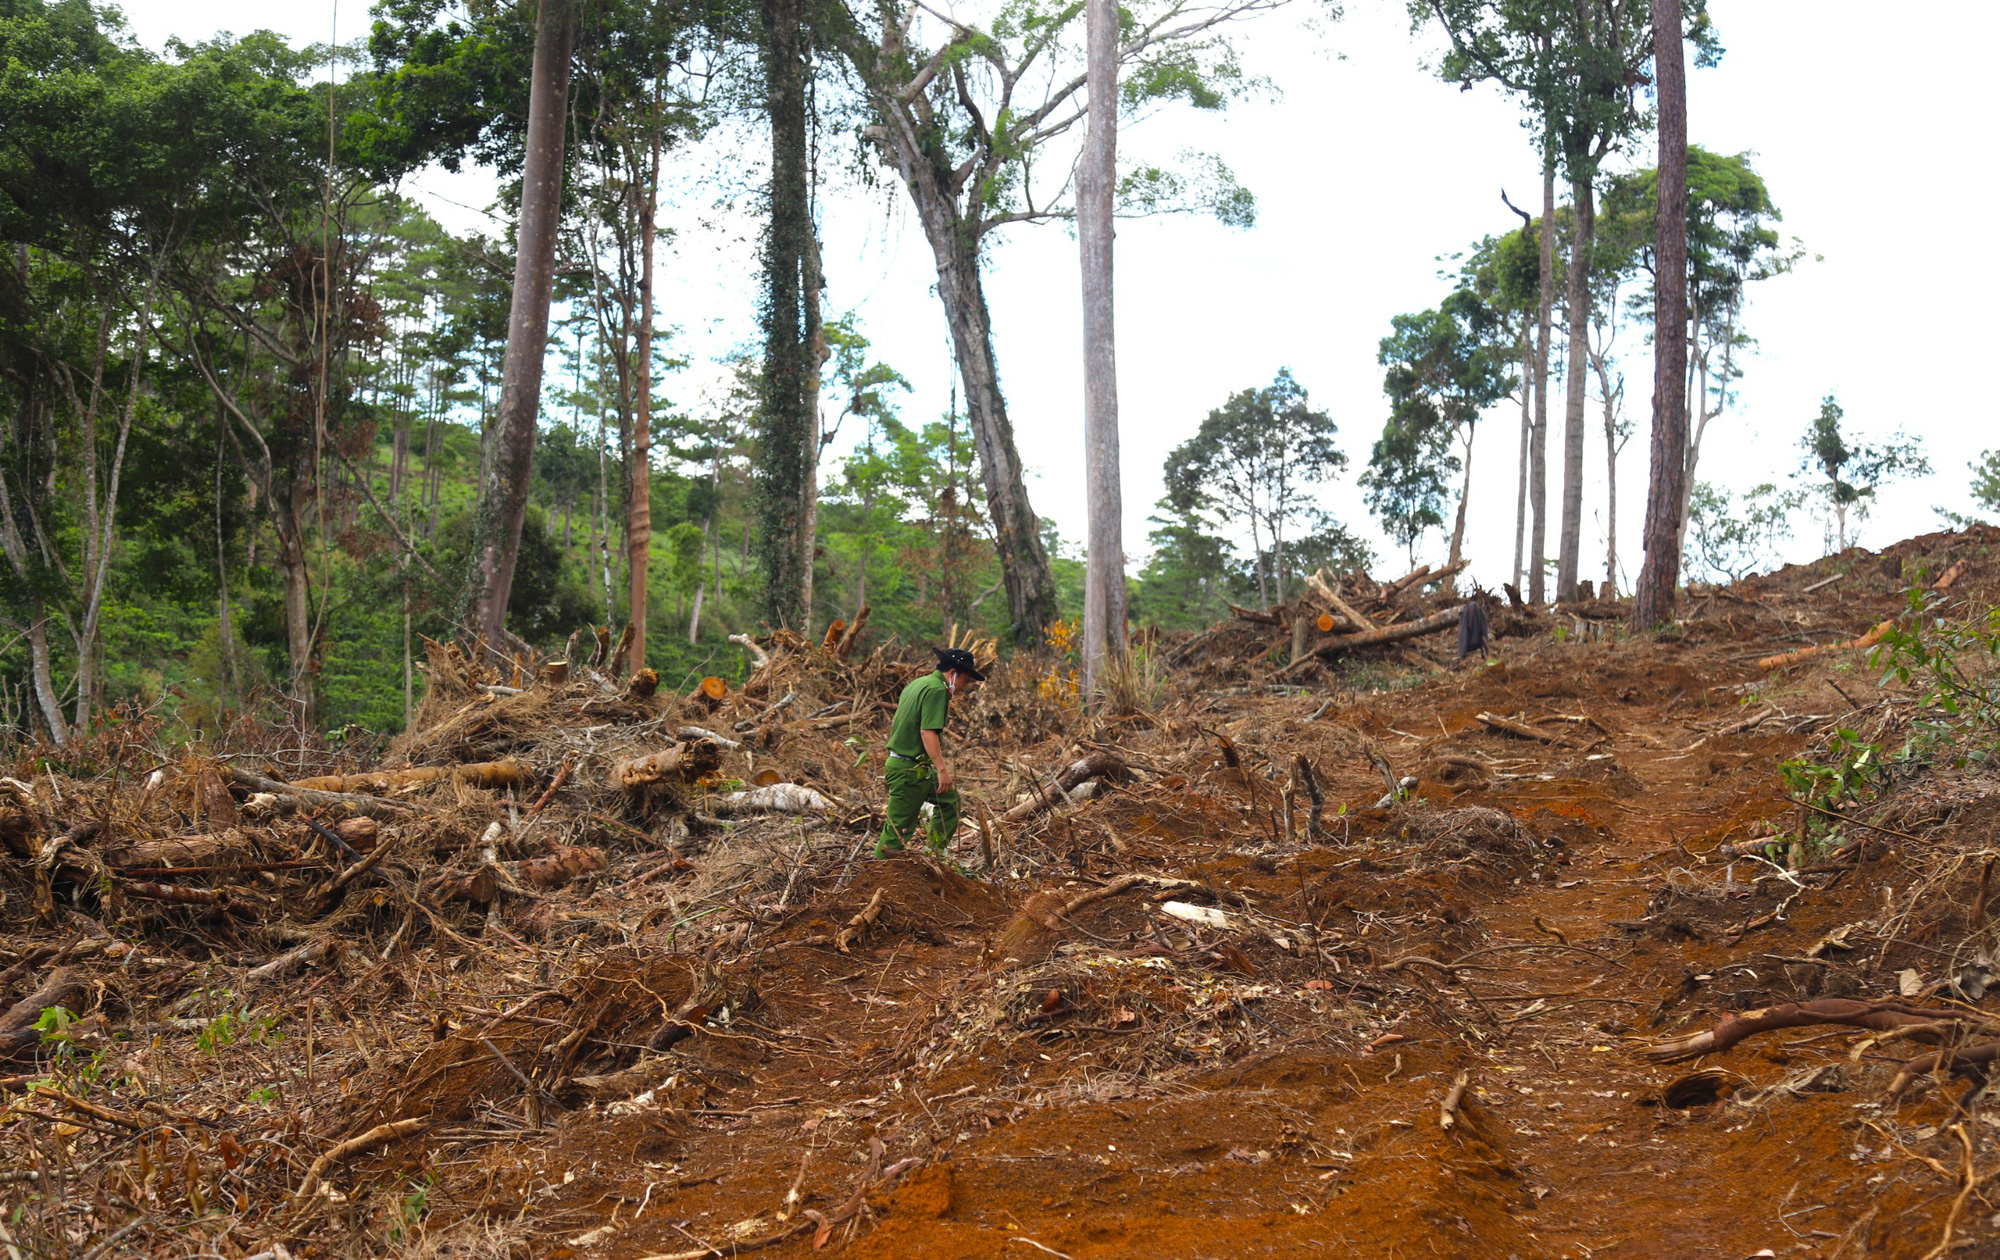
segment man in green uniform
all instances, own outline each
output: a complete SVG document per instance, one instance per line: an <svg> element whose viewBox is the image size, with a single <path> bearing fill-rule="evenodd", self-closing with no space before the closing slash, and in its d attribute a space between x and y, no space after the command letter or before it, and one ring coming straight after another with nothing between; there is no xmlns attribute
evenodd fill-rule
<svg viewBox="0 0 2000 1260"><path fill-rule="evenodd" d="M970 652L962 648L934 649L939 668L912 681L902 691L890 731L885 772L887 788L887 819L874 855L881 857L902 851L916 833L922 806L928 802L934 806L926 838L932 851L941 854L958 828L961 805L952 772L944 758L941 741L951 698L966 694L972 686L984 680Z"/></svg>

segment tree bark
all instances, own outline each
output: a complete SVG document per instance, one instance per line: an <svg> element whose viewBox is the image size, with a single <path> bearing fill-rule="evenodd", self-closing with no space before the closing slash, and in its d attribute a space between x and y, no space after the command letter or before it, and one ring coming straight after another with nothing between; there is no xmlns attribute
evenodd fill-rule
<svg viewBox="0 0 2000 1260"><path fill-rule="evenodd" d="M1594 193L1590 177L1571 181L1573 225L1567 283L1567 380L1561 525L1558 545L1557 600L1574 599L1579 574L1586 424L1589 311L1589 263L1594 235Z"/></svg>
<svg viewBox="0 0 2000 1260"><path fill-rule="evenodd" d="M1512 584L1518 590L1521 584L1527 523L1530 445L1533 428L1532 399L1533 359L1533 342L1528 321L1524 317L1521 338L1521 428L1518 461L1517 512Z"/></svg>
<svg viewBox="0 0 2000 1260"><path fill-rule="evenodd" d="M1648 505L1644 535L1644 558L1637 586L1633 620L1634 629L1648 630L1673 617L1680 569L1687 470L1688 422L1685 393L1687 302L1686 276L1687 130L1684 51L1679 0L1652 0L1656 53L1656 84L1659 118L1658 200L1655 247L1655 369Z"/></svg>
<svg viewBox="0 0 2000 1260"><path fill-rule="evenodd" d="M1554 294L1555 171L1553 154L1546 156L1543 177L1543 207L1539 244L1539 281L1535 383L1535 416L1532 442L1529 492L1532 515L1529 584L1529 601L1535 605L1545 602L1546 537L1547 531L1547 475L1548 391Z"/></svg>
<svg viewBox="0 0 2000 1260"><path fill-rule="evenodd" d="M806 246L803 293L807 353L803 408L805 424L801 493L799 555L801 635L811 639L819 493L817 472L822 444L820 411L821 371L831 352L825 338L819 291L824 283L816 228L809 233Z"/></svg>
<svg viewBox="0 0 2000 1260"><path fill-rule="evenodd" d="M1118 11L1115 0L1087 0L1087 131L1078 176L1077 215L1081 260L1083 351L1085 386L1084 437L1087 490L1086 584L1082 650L1082 689L1088 703L1098 704L1110 670L1124 659L1126 610L1114 317L1114 194L1116 178Z"/></svg>
<svg viewBox="0 0 2000 1260"><path fill-rule="evenodd" d="M907 186L935 260L939 296L947 316L981 470L1009 607L1010 635L1016 643L1033 644L1057 613L1054 581L1036 517L1025 490L1021 465L997 377L990 318L979 270L980 230L960 214L954 197L955 175L946 156L927 150L916 122L893 89L878 86L874 92L881 129L875 142Z"/></svg>
<svg viewBox="0 0 2000 1260"><path fill-rule="evenodd" d="M571 67L574 0L541 0L536 27L515 269L494 451L481 484L475 618L489 645L504 642L505 620L530 486L561 208L566 109Z"/></svg>
<svg viewBox="0 0 2000 1260"><path fill-rule="evenodd" d="M641 268L635 354L632 457L627 470L629 479L626 540L628 559L628 624L632 631L631 659L634 669L644 668L648 612L648 584L651 529L650 504L650 421L657 199L663 121L656 101L650 120L650 174L642 195Z"/></svg>
<svg viewBox="0 0 2000 1260"><path fill-rule="evenodd" d="M772 151L769 185L769 216L764 245L764 343L760 446L756 470L759 498L757 546L765 581L765 616L771 625L800 628L803 582L800 574L806 449L811 426L806 416L807 378L812 372L804 306L809 247L812 236L808 158L805 51L800 0L763 0L765 101Z"/></svg>

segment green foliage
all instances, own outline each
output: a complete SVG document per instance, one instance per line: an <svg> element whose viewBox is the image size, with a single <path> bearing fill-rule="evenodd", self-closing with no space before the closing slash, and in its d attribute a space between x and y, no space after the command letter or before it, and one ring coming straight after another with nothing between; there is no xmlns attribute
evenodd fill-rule
<svg viewBox="0 0 2000 1260"><path fill-rule="evenodd" d="M1690 560L1710 577L1736 581L1774 566L1778 545L1791 534L1791 518L1803 505L1806 496L1798 490L1782 490L1770 482L1757 485L1737 500L1725 489L1703 481L1690 494L1689 509Z"/></svg>
<svg viewBox="0 0 2000 1260"><path fill-rule="evenodd" d="M1812 482L1812 490L1835 514L1837 547L1845 549L1847 518L1862 519L1879 486L1898 477L1927 475L1931 469L1920 440L1897 434L1884 444L1853 443L1841 427L1846 415L1832 395L1824 397L1819 414L1810 423L1801 443L1807 454L1801 469L1809 473L1817 471L1821 478Z"/></svg>
<svg viewBox="0 0 2000 1260"><path fill-rule="evenodd" d="M1321 533L1335 526L1316 502L1315 489L1346 467L1347 458L1337 443L1337 426L1325 412L1312 409L1307 394L1287 369L1280 369L1270 386L1237 392L1204 419L1196 434L1169 452L1163 474L1174 519L1199 532L1213 527L1206 523L1225 518L1242 522L1250 532L1257 587L1263 600L1285 599L1288 579L1298 569L1286 536Z"/></svg>
<svg viewBox="0 0 2000 1260"><path fill-rule="evenodd" d="M1977 507L1989 512L2000 512L2000 451L1989 450L1983 452L1979 461L1969 465L1973 473L1971 492Z"/></svg>

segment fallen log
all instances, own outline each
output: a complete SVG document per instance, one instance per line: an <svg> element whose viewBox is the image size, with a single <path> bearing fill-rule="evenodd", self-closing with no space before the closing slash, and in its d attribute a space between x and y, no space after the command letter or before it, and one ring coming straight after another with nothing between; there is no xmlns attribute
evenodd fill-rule
<svg viewBox="0 0 2000 1260"><path fill-rule="evenodd" d="M530 769L519 761L510 760L449 766L416 767L402 770L311 777L294 781L290 788L339 793L385 794L399 789L423 786L443 780L454 779L479 788L500 789L522 786L529 779Z"/></svg>
<svg viewBox="0 0 2000 1260"><path fill-rule="evenodd" d="M251 849L254 842L240 831L231 830L223 833L137 841L105 855L107 862L114 867L171 867L204 864L224 855Z"/></svg>
<svg viewBox="0 0 2000 1260"><path fill-rule="evenodd" d="M1030 962L1038 958L1062 931L1065 919L1092 904L1140 888L1169 893L1214 895L1213 887L1204 882L1155 876L1141 873L1128 873L1065 901L1058 892L1046 891L1032 895L997 938L988 957L997 964Z"/></svg>
<svg viewBox="0 0 2000 1260"><path fill-rule="evenodd" d="M669 778L676 778L683 782L692 782L720 766L721 748L704 738L679 743L656 753L619 760L612 765L608 778L609 785L625 791L636 791Z"/></svg>
<svg viewBox="0 0 2000 1260"><path fill-rule="evenodd" d="M1819 999L1746 1011L1726 1018L1709 1030L1658 1042L1644 1049L1645 1056L1653 1062L1677 1062L1728 1049L1751 1036L1767 1031L1824 1024L1837 1024L1882 1031L1927 1024L1946 1026L1967 1025L1988 1030L1999 1026L1966 1010L1920 1007L1892 1001L1866 1001L1850 999Z"/></svg>
<svg viewBox="0 0 2000 1260"><path fill-rule="evenodd" d="M379 818L387 816L404 815L416 812L414 806L374 796L306 788L269 778L231 765L229 775L232 782L250 791L288 798L315 808L341 808L359 815Z"/></svg>
<svg viewBox="0 0 2000 1260"><path fill-rule="evenodd" d="M1757 670L1766 672L1801 662L1818 655L1846 650L1866 649L1875 646L1896 624L1893 618L1882 622L1860 637L1851 640L1802 648L1790 652L1764 657L1757 662Z"/></svg>
<svg viewBox="0 0 2000 1260"><path fill-rule="evenodd" d="M1801 589L1801 594L1810 595L1845 580L1848 574L1841 572L1815 582Z"/></svg>
<svg viewBox="0 0 2000 1260"><path fill-rule="evenodd" d="M1253 623L1271 626L1278 626L1283 622L1278 612L1267 610L1253 610L1232 604L1227 604L1229 610L1235 618Z"/></svg>
<svg viewBox="0 0 2000 1260"><path fill-rule="evenodd" d="M811 813L828 813L833 807L833 803L814 789L793 783L778 783L765 786L727 793L713 802L713 813L723 817L765 813L776 813L800 815Z"/></svg>
<svg viewBox="0 0 2000 1260"><path fill-rule="evenodd" d="M71 968L60 967L52 971L39 987L0 1014L0 1063L41 1045L42 1037L35 1025L45 1010L60 1006L77 1014L87 988Z"/></svg>
<svg viewBox="0 0 2000 1260"><path fill-rule="evenodd" d="M1490 728L1519 737L1562 746L1571 746L1571 741L1564 735L1546 730L1518 720L1508 718L1483 710L1477 716L1477 720Z"/></svg>
<svg viewBox="0 0 2000 1260"><path fill-rule="evenodd" d="M543 889L554 889L562 887L574 879L604 869L608 862L602 849L591 847L574 847L564 846L545 856L523 861L518 864L519 877L524 882Z"/></svg>
<svg viewBox="0 0 2000 1260"><path fill-rule="evenodd" d="M1335 635L1321 639L1310 647L1305 658L1278 671L1275 676L1281 678L1302 667L1311 659L1328 654L1395 642L1458 627L1460 612L1455 609L1433 615L1419 621L1389 625L1372 631Z"/></svg>
<svg viewBox="0 0 2000 1260"><path fill-rule="evenodd" d="M1961 559L1952 564L1928 589L1935 591L1943 591L1949 589L1967 570L1969 566L1969 560Z"/></svg>
<svg viewBox="0 0 2000 1260"><path fill-rule="evenodd" d="M1123 781L1130 773L1124 761L1114 753L1099 750L1070 763L1044 784L1037 784L1031 798L1012 807L1002 818L1003 823L1017 823L1066 801L1070 792L1085 781L1107 777Z"/></svg>

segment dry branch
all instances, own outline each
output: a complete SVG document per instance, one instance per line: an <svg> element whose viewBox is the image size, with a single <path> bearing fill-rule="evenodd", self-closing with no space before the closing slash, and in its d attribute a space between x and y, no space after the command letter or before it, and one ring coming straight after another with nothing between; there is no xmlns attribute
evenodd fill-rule
<svg viewBox="0 0 2000 1260"><path fill-rule="evenodd" d="M324 1174L332 1165L351 1156L418 1131L427 1125L428 1121L422 1117L413 1117L379 1125L340 1143L318 1157L310 1167L294 1196L302 1201L317 1189Z"/></svg>
<svg viewBox="0 0 2000 1260"><path fill-rule="evenodd" d="M753 669L763 669L770 663L770 656L748 634L731 634L727 640L742 647L751 654Z"/></svg>
<svg viewBox="0 0 2000 1260"><path fill-rule="evenodd" d="M850 953L852 945L858 940L879 920L883 907L883 890L878 887L864 908L850 919L837 935L835 941L836 948L843 954Z"/></svg>
<svg viewBox="0 0 2000 1260"><path fill-rule="evenodd" d="M1457 627L1460 613L1456 610L1438 613L1418 621L1387 626L1371 631L1325 637L1310 647L1307 658L1279 670L1275 676L1281 678L1301 667L1312 657L1395 642Z"/></svg>
<svg viewBox="0 0 2000 1260"><path fill-rule="evenodd" d="M1504 717L1490 712L1482 711L1476 717L1483 724L1496 730L1519 737L1569 747L1571 742L1566 736L1540 728L1524 722Z"/></svg>
<svg viewBox="0 0 2000 1260"><path fill-rule="evenodd" d="M1010 808L1001 820L1006 823L1016 823L1040 813L1064 801L1068 793L1086 781L1101 778L1123 779L1130 774L1125 762L1113 752L1097 751L1086 755L1065 767L1046 783L1037 784L1031 798Z"/></svg>
<svg viewBox="0 0 2000 1260"><path fill-rule="evenodd" d="M833 802L812 788L790 783L778 783L755 788L731 792L717 799L713 806L715 814L725 817L762 813L777 813L798 815L830 812Z"/></svg>
<svg viewBox="0 0 2000 1260"><path fill-rule="evenodd" d="M1441 1130L1448 1131L1455 1127L1459 1110L1471 1078L1470 1069L1460 1069L1441 1104L1439 1118L1439 1126Z"/></svg>
<svg viewBox="0 0 2000 1260"><path fill-rule="evenodd" d="M1922 1024L1956 1025L1964 1022L1979 1027L1992 1027L1967 1011L1920 1007L1889 1001L1876 1002L1848 999L1818 999L1747 1011L1724 1019L1712 1029L1656 1043L1644 1049L1647 1057L1654 1062L1676 1062L1726 1050L1749 1037L1765 1031L1825 1024L1836 1024L1886 1031Z"/></svg>

